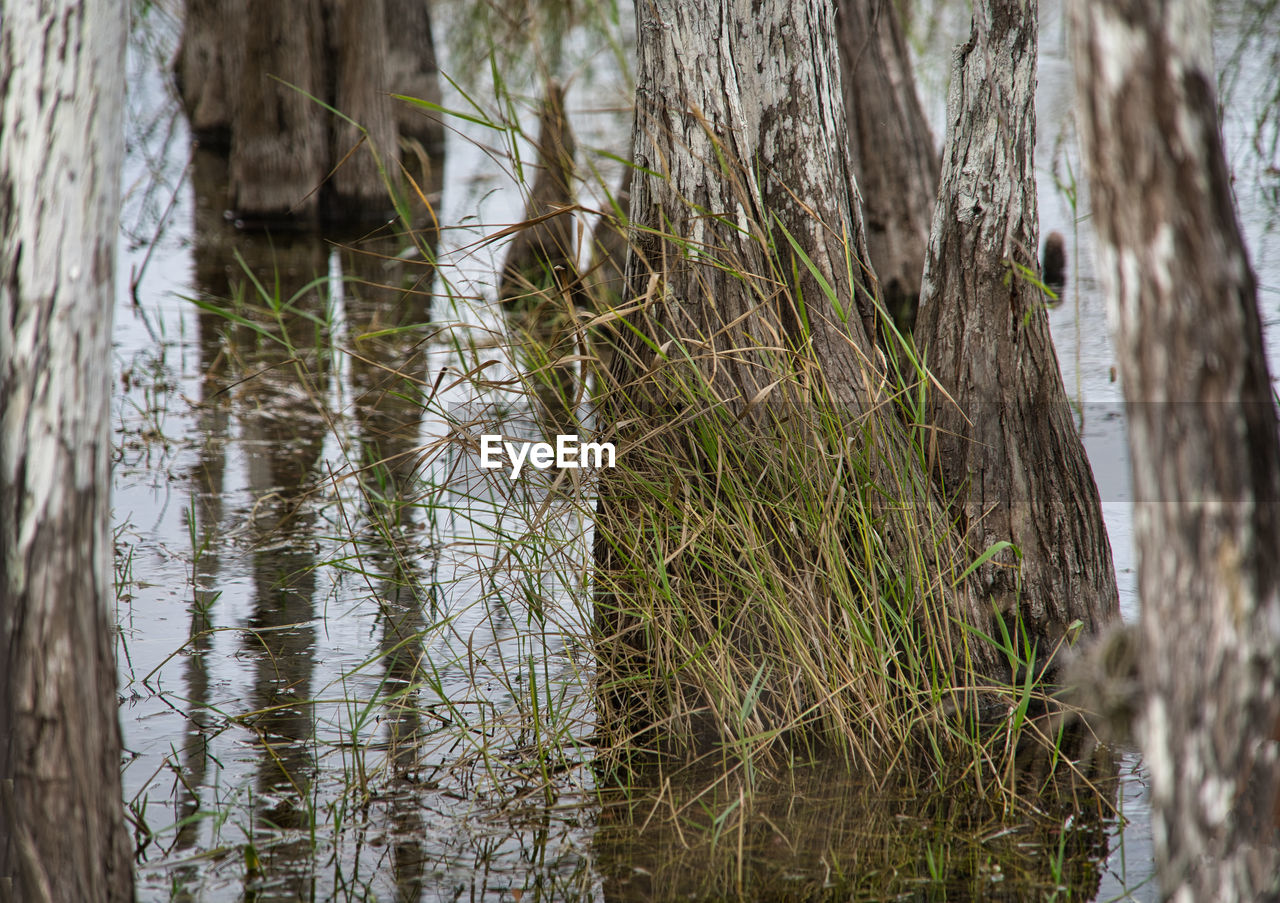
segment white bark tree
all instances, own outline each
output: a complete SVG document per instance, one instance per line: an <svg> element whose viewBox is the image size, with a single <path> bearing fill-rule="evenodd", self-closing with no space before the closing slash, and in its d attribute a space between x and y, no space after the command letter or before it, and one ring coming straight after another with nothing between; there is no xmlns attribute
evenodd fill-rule
<svg viewBox="0 0 1280 903"><path fill-rule="evenodd" d="M1089 162L1093 208L1129 418L1142 615L1140 665L1146 705L1138 728L1149 771L1158 875L1166 898L1182 901L1275 899L1280 892L1278 743L1280 735L1280 451L1272 385L1262 344L1255 283L1233 206L1232 189L1217 124L1208 4L1199 0L1140 0L1120 5L1101 0L1074 0L1073 10L1080 124Z"/></svg>
<svg viewBox="0 0 1280 903"><path fill-rule="evenodd" d="M127 10L122 2L5 0L0 39L0 560L0 827L0 898L25 901L125 901L133 898L130 850L123 817L113 636L109 469L110 348L122 141L123 75Z"/></svg>

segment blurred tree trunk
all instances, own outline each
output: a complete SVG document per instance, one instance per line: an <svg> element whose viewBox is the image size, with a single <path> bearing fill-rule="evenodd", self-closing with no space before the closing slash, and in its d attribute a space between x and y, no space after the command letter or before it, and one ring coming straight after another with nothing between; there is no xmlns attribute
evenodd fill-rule
<svg viewBox="0 0 1280 903"><path fill-rule="evenodd" d="M188 117L192 135L208 149L225 149L229 146L239 86L248 18L244 0L187 0L183 36L173 67L177 88Z"/></svg>
<svg viewBox="0 0 1280 903"><path fill-rule="evenodd" d="M1118 614L1118 591L1098 494L1063 385L1045 311L1045 297L1035 283L1038 220L1034 169L1037 8L1036 0L985 0L975 4L970 39L957 50L952 73L942 180L924 276L916 340L942 390L931 393L927 420L935 431L931 459L935 479L971 549L980 551L1003 539L1013 541L1023 554L1002 553L978 571L983 591L1007 616L1019 612L1025 629L1039 641L1041 661L1075 620L1093 631Z"/></svg>
<svg viewBox="0 0 1280 903"><path fill-rule="evenodd" d="M836 14L851 158L861 196L869 257L880 282L883 301L902 333L909 334L914 323L939 176L939 157L920 104L901 22L892 0L840 0Z"/></svg>
<svg viewBox="0 0 1280 903"><path fill-rule="evenodd" d="M320 216L320 186L329 168L327 113L311 98L324 97L328 60L325 50L322 0L298 0L289 6L290 17L278 14L259 17L244 29L244 52L238 88L239 99L232 112L229 193L232 210L245 225L292 224L303 227L315 226Z"/></svg>
<svg viewBox="0 0 1280 903"><path fill-rule="evenodd" d="M1146 700L1139 730L1150 775L1157 868L1164 896L1179 900L1276 900L1280 860L1277 854L1277 742L1280 738L1280 455L1272 387L1262 343L1255 283L1234 211L1231 184L1218 131L1208 5L1194 0L1128 3L1121 8L1100 0L1076 0L1073 7L1080 124L1089 161L1091 190L1129 419L1142 616L1140 664Z"/></svg>
<svg viewBox="0 0 1280 903"><path fill-rule="evenodd" d="M124 3L6 3L0 47L0 502L0 830L0 899L24 901L128 901L133 899L130 847L123 820L113 623L110 512L110 351L122 136L126 7Z"/></svg>
<svg viewBox="0 0 1280 903"><path fill-rule="evenodd" d="M508 248L501 275L498 298L505 305L535 312L542 310L548 315L565 309L565 302L579 296L577 256L576 223L572 212L554 214L555 210L572 206L575 200L574 181L576 142L565 108L564 90L554 79L548 85L541 107L535 160L537 169L524 212L525 225L517 231Z"/></svg>
<svg viewBox="0 0 1280 903"><path fill-rule="evenodd" d="M389 55L388 20L384 0L336 0L329 32L334 46L337 71L333 90L335 107L352 121L334 117L331 128L331 158L337 166L330 183L326 217L343 223L388 218L392 209L392 180L398 180L398 131L385 71Z"/></svg>
<svg viewBox="0 0 1280 903"><path fill-rule="evenodd" d="M427 0L299 0L298 4L262 4L262 14L251 18L243 0L187 0L183 39L174 64L175 79L195 137L209 147L226 148L230 156L230 204L241 225L313 228L321 222L343 225L385 220L393 214L392 192L399 189L402 154L409 174L421 187L432 180L430 159L443 152L443 125L437 117L390 97L395 93L439 103L440 89ZM328 104L349 119L335 115L323 105Z"/></svg>
<svg viewBox="0 0 1280 903"><path fill-rule="evenodd" d="M440 104L442 97L433 32L427 0L385 0L385 25L388 43L388 54L384 71L384 90L392 94L398 94ZM401 101L392 101L403 155L408 165L422 153L431 158L441 157L444 152L444 128L441 120L419 108ZM415 179L431 180L429 176L420 177L415 173Z"/></svg>

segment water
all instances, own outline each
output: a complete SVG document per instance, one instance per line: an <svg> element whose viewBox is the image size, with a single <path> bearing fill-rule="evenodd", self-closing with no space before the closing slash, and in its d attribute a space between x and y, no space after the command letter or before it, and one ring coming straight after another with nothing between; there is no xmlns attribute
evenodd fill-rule
<svg viewBox="0 0 1280 903"><path fill-rule="evenodd" d="M185 125L163 73L181 27L168 6L152 4L136 20L129 55L129 142L116 317L114 510L126 795L138 848L140 899L642 899L754 889L762 897L823 886L872 900L889 891L935 900L956 893L1018 897L1054 886L1053 850L1075 896L1154 898L1140 761L1122 753L1115 799L1125 818L1094 816L1003 821L958 797L913 795L800 767L789 784L759 789L750 815L732 780L699 797L691 786L667 786L640 805L600 806L589 766L586 656L567 637L581 629L589 524L569 492L538 479L513 483L457 451L456 424L536 433L532 415L508 386L518 366L503 349L507 329L490 303L503 248L482 239L521 217L523 201L509 170L512 147L529 160L530 143L473 123L455 120L432 197L441 230L407 237L388 232L323 240L238 234L223 221L219 159L190 149ZM1069 123L1072 90L1060 9L1042 3L1038 168L1042 230L1065 233L1073 267L1066 302L1050 314L1061 362L1101 490L1127 618L1136 615L1126 442L1083 188L1076 207L1062 184L1082 171ZM568 102L587 162L612 186L628 142L627 85L617 50L630 45L631 10L588 26L532 28L527 35L558 72L574 72ZM1276 322L1280 280L1276 253L1280 157L1252 137L1264 108L1275 22L1226 68L1233 95L1223 123L1268 328ZM466 56L479 41L473 4L436 4L436 35L444 65L472 97L492 96L492 78ZM940 24L924 44L921 75L940 136L940 83L954 31ZM534 65L514 51L501 69L528 129L533 129ZM1219 59L1229 60L1247 28L1225 15L1217 39ZM483 363L484 392L454 376ZM460 90L446 88L445 106L466 109ZM558 760L528 754L548 747L564 751Z"/></svg>

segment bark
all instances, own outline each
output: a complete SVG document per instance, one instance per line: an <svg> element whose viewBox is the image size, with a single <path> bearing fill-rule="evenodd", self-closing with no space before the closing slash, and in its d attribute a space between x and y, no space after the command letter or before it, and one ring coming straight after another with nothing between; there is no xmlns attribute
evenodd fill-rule
<svg viewBox="0 0 1280 903"><path fill-rule="evenodd" d="M927 419L934 432L931 457L934 476L961 532L976 554L1005 539L1021 549L1021 558L1006 550L979 570L983 591L1012 625L1015 613L1039 649L1036 660L1043 662L1076 619L1091 633L1118 614L1118 593L1097 490L1065 393L1045 311L1045 297L1034 283L1038 229L1034 164L1037 12L1034 0L989 0L975 5L972 34L954 58L945 157L915 336L942 391L931 392Z"/></svg>
<svg viewBox="0 0 1280 903"><path fill-rule="evenodd" d="M630 207L632 168L626 167L616 193L610 199L610 203L597 223L592 234L592 259L586 279L596 310L606 310L618 306L625 289L625 267L628 248L626 217Z"/></svg>
<svg viewBox="0 0 1280 903"><path fill-rule="evenodd" d="M130 849L122 815L120 768L121 738L117 714L109 505L110 419L110 344L123 139L122 118L126 10L123 3L6 3L0 46L0 557L0 824L0 899L30 901L125 901L133 899Z"/></svg>
<svg viewBox="0 0 1280 903"><path fill-rule="evenodd" d="M1118 5L1094 0L1073 3L1080 127L1087 151L1094 214L1127 408L1133 471L1145 708L1138 728L1149 772L1157 871L1165 896L1178 900L1252 900L1278 897L1277 817L1280 650L1280 447L1270 379L1262 344L1255 283L1233 206L1230 179L1218 133L1207 4L1199 2L1134 2Z"/></svg>
<svg viewBox="0 0 1280 903"><path fill-rule="evenodd" d="M728 268L767 279L773 271L767 231L777 223L795 238L838 297L855 299L856 318L820 306L824 293L818 280L806 270L799 283L804 297L821 315L810 324L815 351L842 400L860 410L867 401L855 387L861 383L861 361L875 357L870 337L877 332L876 313L867 293L872 281L858 266L848 272L845 240L857 261L868 261L854 175L844 155L830 150L847 146L830 3L814 0L789 8L771 3L756 14L743 2L724 0L703 12L651 0L636 7L640 23L631 215L637 252L628 272L633 295L644 294L650 273L661 274L661 292L651 316L661 327L683 321L682 333L712 336L727 323L738 324L724 338L724 346L767 348L776 345L775 328L797 338L803 329L798 311L784 305L764 310ZM748 357L728 362L720 377L725 387L749 399L769 377ZM684 245L665 236L684 237L702 256L687 254ZM759 160L759 173L748 169Z"/></svg>
<svg viewBox="0 0 1280 903"><path fill-rule="evenodd" d="M914 323L939 176L939 156L920 104L901 23L891 0L840 0L838 7L838 30L851 158L861 196L870 260L879 278L883 301L902 333L909 334Z"/></svg>
<svg viewBox="0 0 1280 903"><path fill-rule="evenodd" d="M319 189L329 167L327 113L312 98L324 98L323 20L321 0L301 0L290 9L290 15L267 15L259 18L247 29L238 109L232 127L229 181L232 210L244 224L314 226L319 216Z"/></svg>
<svg viewBox="0 0 1280 903"><path fill-rule="evenodd" d="M388 47L385 70L385 89L388 93L402 95L441 104L442 96L429 7L426 0L385 0L385 23ZM404 102L394 102L395 117L401 143L416 143L427 157L435 158L444 154L444 124L440 118ZM413 158L410 149L402 146L407 161Z"/></svg>
<svg viewBox="0 0 1280 903"><path fill-rule="evenodd" d="M498 298L506 305L532 310L550 304L553 309L561 305L560 296L566 293L577 295L579 291L575 221L572 211L554 212L574 204L574 175L576 143L564 106L564 94L561 86L553 81L548 86L540 114L536 156L536 174L525 209L525 221L510 244L504 264Z"/></svg>
<svg viewBox="0 0 1280 903"><path fill-rule="evenodd" d="M337 0L330 19L329 46L336 64L334 107L349 118L331 118L333 170L324 217L337 222L350 223L390 219L392 208L392 180L399 181L399 154L397 127L390 98L386 90L389 41L384 25L387 17L384 0ZM316 110L329 121L328 111Z"/></svg>
<svg viewBox="0 0 1280 903"><path fill-rule="evenodd" d="M174 72L179 94L188 117L193 137L206 147L224 149L229 146L236 105L236 88L240 81L246 28L249 20L243 0L186 0L183 38L174 62Z"/></svg>
<svg viewBox="0 0 1280 903"><path fill-rule="evenodd" d="M353 226L392 216L392 191L398 189L403 151L408 172L421 187L436 179L431 161L443 152L442 120L408 104L392 102L390 94L399 93L439 103L440 89L428 7L425 0L306 0L289 7L272 5L249 26L244 0L188 0L182 44L174 65L175 78L196 138L211 147L229 147L230 205L242 226L283 226L312 228L320 222ZM335 117L324 105L329 104L344 115Z"/></svg>
<svg viewBox="0 0 1280 903"><path fill-rule="evenodd" d="M826 0L795 3L732 1L693 5L666 0L647 0L637 6L639 40L626 306L634 305L609 372L618 389L605 407L627 472L602 471L596 531L596 603L602 732L655 725L678 736L685 711L707 710L711 731L734 736L719 699L691 697L682 690L686 665L654 640L658 616L631 606L648 591L634 555L659 557L684 617L707 632L708 649L728 643L726 670L744 668L743 691L764 662L784 658L758 689L748 731L798 723L802 712L845 718L843 692L805 686L785 658L788 626L768 621L768 601L743 596L750 586L724 577L742 553L741 537L726 536L725 546L684 554L689 543L662 532L682 519L714 529L756 531L753 517L770 518L795 495L794 472L779 464L783 444L818 442L824 417L838 418L842 437L830 454L868 468L865 484L885 488L857 501L873 510L879 536L869 539L904 581L937 579L945 564L911 560L903 539L921 522L943 525L898 419L883 413L888 392L876 341L879 325L855 179L843 149L847 142L832 5ZM815 612L811 653L818 661L814 673L846 656L850 643L828 590L846 563L821 560L812 538L787 535L795 524L765 527L768 547L793 608ZM758 472L752 514L720 507L719 476L725 470ZM673 472L693 482L673 489L685 495L654 512L637 501L637 487L669 480ZM989 607L962 586L940 606L988 631ZM982 672L997 668L993 649L974 643L971 662ZM729 436L709 452L706 436ZM695 721L689 730L696 744L703 729ZM725 568L706 560L724 553Z"/></svg>

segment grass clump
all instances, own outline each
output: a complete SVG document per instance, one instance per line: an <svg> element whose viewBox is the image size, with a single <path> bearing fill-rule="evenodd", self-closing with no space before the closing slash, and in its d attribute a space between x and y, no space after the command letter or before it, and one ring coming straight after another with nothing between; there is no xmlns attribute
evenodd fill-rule
<svg viewBox="0 0 1280 903"><path fill-rule="evenodd" d="M786 763L798 754L835 755L864 772L973 769L985 779L1002 771L1005 751L1022 745L1028 703L1045 698L1038 679L1000 686L974 665L973 644L996 644L1012 675L1028 674L1027 649L1017 623L964 621L956 600L973 563L1005 549L971 551L958 541L925 475L928 430L922 419L930 378L909 342L897 337L896 353L862 369L879 402L858 412L829 381L810 343L743 343L736 323L722 323L681 338L646 316L662 277L651 273L649 294L636 300L614 334L609 388L597 394L603 434L618 443L619 468L600 477L596 512L593 634L598 741L610 766L658 755L711 756L758 765ZM726 271L759 300L757 334L783 335L769 322L767 310L785 309L819 317L817 305L802 302L787 248L770 248L771 273L760 275L699 248L700 262ZM756 390L749 396L724 373L746 361Z"/></svg>

